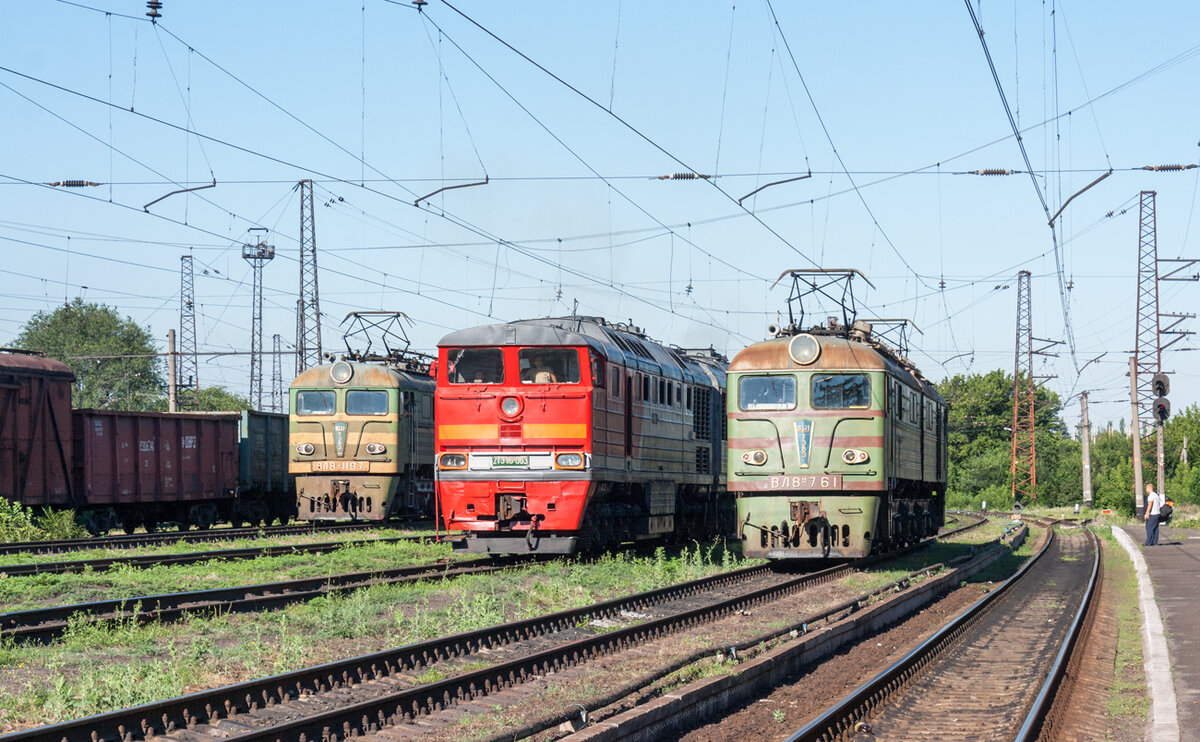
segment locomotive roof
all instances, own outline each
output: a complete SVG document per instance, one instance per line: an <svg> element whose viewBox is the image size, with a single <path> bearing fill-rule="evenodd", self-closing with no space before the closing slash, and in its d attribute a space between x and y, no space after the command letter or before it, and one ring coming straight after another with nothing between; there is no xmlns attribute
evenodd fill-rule
<svg viewBox="0 0 1200 742"><path fill-rule="evenodd" d="M521 320L500 324L479 326L450 333L438 343L439 347L506 346L588 346L608 360L635 369L676 379L723 386L724 359L708 350L696 351L668 348L648 338L634 327L611 324L601 317L568 317Z"/></svg>
<svg viewBox="0 0 1200 742"><path fill-rule="evenodd" d="M354 372L350 381L345 384L334 384L330 375L330 370L333 364L324 364L306 369L299 374L292 383L292 387L321 388L326 387L359 387L366 386L393 387L422 390L432 392L435 385L434 379L428 376L409 372L374 363L366 363L346 360Z"/></svg>
<svg viewBox="0 0 1200 742"><path fill-rule="evenodd" d="M73 379L74 375L70 367L65 363L38 355L19 352L1 352L0 357L0 368L10 372L46 376L55 376Z"/></svg>
<svg viewBox="0 0 1200 742"><path fill-rule="evenodd" d="M889 349L877 343L856 340L840 335L811 333L821 345L821 352L815 362L803 366L793 361L788 350L794 334L772 338L750 345L735 356L728 366L728 372L781 370L866 371L886 371L920 390L926 395L942 400L935 387L915 367L893 355Z"/></svg>

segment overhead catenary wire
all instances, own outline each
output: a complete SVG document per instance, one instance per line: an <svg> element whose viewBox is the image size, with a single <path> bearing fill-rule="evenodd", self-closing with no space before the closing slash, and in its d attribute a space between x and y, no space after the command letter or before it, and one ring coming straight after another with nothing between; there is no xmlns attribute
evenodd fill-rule
<svg viewBox="0 0 1200 742"><path fill-rule="evenodd" d="M1061 254L1053 219L1051 215L1049 206L1034 172L1021 132L1006 97L984 36L984 32L970 0L964 0L981 45L1016 142L1019 148L1032 184L1045 214L1050 229L1057 271L1057 275L1065 332L1069 346L1073 364L1078 372L1075 340L1071 324L1069 305ZM1055 120L1060 120L1056 115Z"/></svg>

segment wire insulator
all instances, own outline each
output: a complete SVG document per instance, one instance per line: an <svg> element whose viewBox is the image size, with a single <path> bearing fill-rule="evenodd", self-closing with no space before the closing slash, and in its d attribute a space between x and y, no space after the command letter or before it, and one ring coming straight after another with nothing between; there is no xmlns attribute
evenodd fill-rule
<svg viewBox="0 0 1200 742"><path fill-rule="evenodd" d="M1018 171L1007 169L1003 169L994 168L990 169L982 169L974 171L969 171L968 174L972 174L984 176L1001 176L1012 175Z"/></svg>
<svg viewBox="0 0 1200 742"><path fill-rule="evenodd" d="M162 0L148 0L147 5L149 11L144 15L150 17L153 21L162 16L159 12L163 5Z"/></svg>
<svg viewBox="0 0 1200 742"><path fill-rule="evenodd" d="M72 188L85 187L94 187L102 185L97 182L82 180L65 180L63 181L49 183L48 185L52 187L68 187Z"/></svg>
<svg viewBox="0 0 1200 742"><path fill-rule="evenodd" d="M1147 171L1161 172L1180 171L1196 168L1197 164L1189 164L1185 165L1181 164L1168 164L1166 165L1144 166L1140 169Z"/></svg>
<svg viewBox="0 0 1200 742"><path fill-rule="evenodd" d="M662 180L691 179L710 179L712 175L693 173L675 173L657 176L657 179Z"/></svg>

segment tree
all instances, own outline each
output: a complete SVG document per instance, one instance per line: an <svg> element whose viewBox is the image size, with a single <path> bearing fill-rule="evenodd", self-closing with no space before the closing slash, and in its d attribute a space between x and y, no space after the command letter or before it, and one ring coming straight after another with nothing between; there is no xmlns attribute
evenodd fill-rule
<svg viewBox="0 0 1200 742"><path fill-rule="evenodd" d="M228 391L221 387L215 386L213 387L204 387L199 390L198 405L195 409L199 411L238 411L252 408L247 398ZM169 407L167 397L161 397L152 408L156 411L166 411ZM183 412L193 411L191 407L184 409L181 405L178 411Z"/></svg>
<svg viewBox="0 0 1200 742"><path fill-rule="evenodd" d="M78 408L148 410L153 408L165 389L162 360L152 355L158 352L151 334L128 317L122 319L114 309L102 304L85 303L78 297L71 302L50 312L39 312L27 322L14 342L17 348L39 351L70 366L76 377L73 389L72 406ZM77 360L77 356L143 356L133 357Z"/></svg>
<svg viewBox="0 0 1200 742"><path fill-rule="evenodd" d="M1011 506L1011 441L1013 378L1000 369L983 374L955 375L937 385L938 390L950 406L948 416L948 493L955 506L978 506L980 500L987 500L990 506ZM1081 498L1079 446L1066 437L1066 428L1060 417L1061 403L1056 393L1040 387L1035 390L1035 429L1037 452L1038 500L1050 504L1062 504Z"/></svg>

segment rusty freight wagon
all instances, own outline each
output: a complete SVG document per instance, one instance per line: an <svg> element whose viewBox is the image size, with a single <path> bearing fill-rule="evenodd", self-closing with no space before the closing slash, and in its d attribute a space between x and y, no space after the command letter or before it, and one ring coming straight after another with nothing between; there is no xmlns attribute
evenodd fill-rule
<svg viewBox="0 0 1200 742"><path fill-rule="evenodd" d="M141 525L150 530L166 523L206 528L219 521L263 523L278 516L282 521L295 514L292 481L287 471L287 416L253 411L185 414L70 409L73 374L66 364L25 352L0 352L0 496L28 507L73 508L87 529L98 534L118 525L129 531Z"/></svg>
<svg viewBox="0 0 1200 742"><path fill-rule="evenodd" d="M0 353L0 496L33 507L73 507L77 505L72 470L73 451L71 433L71 388L74 378L72 371L66 364L31 353L6 350Z"/></svg>
<svg viewBox="0 0 1200 742"><path fill-rule="evenodd" d="M238 418L230 416L129 412L101 410L76 410L73 415L76 476L86 506L81 514L90 530L99 532L120 525L129 533L139 525L152 529L161 523L172 522L206 528L228 517L228 511L238 491Z"/></svg>

